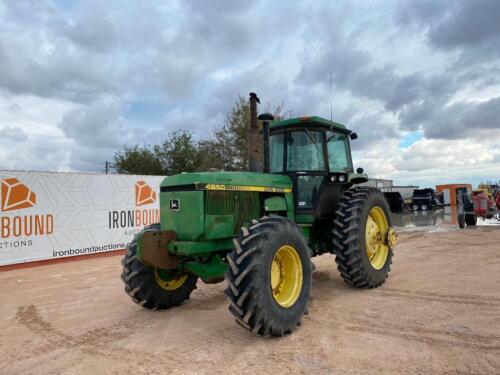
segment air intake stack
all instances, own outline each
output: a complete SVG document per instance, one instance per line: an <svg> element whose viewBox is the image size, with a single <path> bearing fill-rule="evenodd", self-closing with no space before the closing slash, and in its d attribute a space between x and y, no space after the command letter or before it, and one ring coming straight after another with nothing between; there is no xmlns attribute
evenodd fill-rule
<svg viewBox="0 0 500 375"><path fill-rule="evenodd" d="M270 129L270 124L274 119L274 115L267 113L265 113L258 116L258 120L262 122L263 134L263 151L264 155L263 170L264 173L270 173L270 157L269 138L270 134L269 127Z"/></svg>

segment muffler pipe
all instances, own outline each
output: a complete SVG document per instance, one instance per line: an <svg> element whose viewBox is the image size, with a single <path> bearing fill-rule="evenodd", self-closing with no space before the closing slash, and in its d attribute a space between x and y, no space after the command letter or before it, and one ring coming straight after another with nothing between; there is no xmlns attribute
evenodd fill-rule
<svg viewBox="0 0 500 375"><path fill-rule="evenodd" d="M248 168L250 172L262 172L262 152L261 154L262 147L259 141L259 129L257 121L257 105L261 101L254 92L249 94L250 98L250 128L248 134Z"/></svg>

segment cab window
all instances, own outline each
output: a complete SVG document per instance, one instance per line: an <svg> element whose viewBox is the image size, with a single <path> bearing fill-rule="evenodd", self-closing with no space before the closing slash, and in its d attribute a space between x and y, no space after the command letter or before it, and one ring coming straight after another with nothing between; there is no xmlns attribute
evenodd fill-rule
<svg viewBox="0 0 500 375"><path fill-rule="evenodd" d="M287 171L323 171L325 167L323 151L323 143L322 132L318 131L304 130L288 132L287 145Z"/></svg>
<svg viewBox="0 0 500 375"><path fill-rule="evenodd" d="M331 132L327 132L327 144L329 167L329 172L344 172L352 170L352 164L351 160L349 156L349 146L348 139L347 135L339 133Z"/></svg>

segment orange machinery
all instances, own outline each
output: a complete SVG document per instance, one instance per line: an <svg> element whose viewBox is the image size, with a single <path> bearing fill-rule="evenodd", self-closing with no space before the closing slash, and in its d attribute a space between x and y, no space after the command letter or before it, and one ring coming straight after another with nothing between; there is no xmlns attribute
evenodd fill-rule
<svg viewBox="0 0 500 375"><path fill-rule="evenodd" d="M471 196L472 192L472 184L446 184L444 185L436 185L436 191L443 194L443 204L453 206L457 205L458 201L458 196L461 191Z"/></svg>
<svg viewBox="0 0 500 375"><path fill-rule="evenodd" d="M443 201L445 213L445 223L454 225L458 224L458 196L461 191L467 193L470 197L472 194L472 184L445 184L443 185L436 185L436 192L442 193L443 197Z"/></svg>

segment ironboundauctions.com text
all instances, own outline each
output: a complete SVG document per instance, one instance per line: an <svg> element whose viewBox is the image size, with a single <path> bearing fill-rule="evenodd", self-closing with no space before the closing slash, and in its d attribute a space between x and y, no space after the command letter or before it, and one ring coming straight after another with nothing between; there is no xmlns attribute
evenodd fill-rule
<svg viewBox="0 0 500 375"><path fill-rule="evenodd" d="M53 257L58 257L76 255L95 253L108 251L113 250L125 249L126 245L122 243L118 244L99 245L78 249L71 249L59 251L53 251Z"/></svg>

